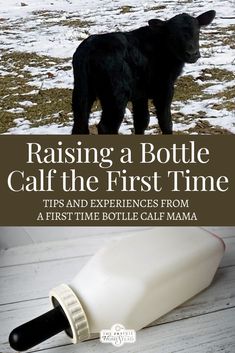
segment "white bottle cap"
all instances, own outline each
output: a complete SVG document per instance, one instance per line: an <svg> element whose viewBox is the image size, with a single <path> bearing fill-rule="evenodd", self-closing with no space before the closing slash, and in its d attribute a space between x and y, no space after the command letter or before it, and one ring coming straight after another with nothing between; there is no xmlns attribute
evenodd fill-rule
<svg viewBox="0 0 235 353"><path fill-rule="evenodd" d="M69 286L65 284L61 284L50 291L49 295L52 303L54 307L60 305L66 315L71 327L71 332L65 331L71 339L74 344L85 340L89 338L90 334L88 322L86 315L79 300L77 296Z"/></svg>

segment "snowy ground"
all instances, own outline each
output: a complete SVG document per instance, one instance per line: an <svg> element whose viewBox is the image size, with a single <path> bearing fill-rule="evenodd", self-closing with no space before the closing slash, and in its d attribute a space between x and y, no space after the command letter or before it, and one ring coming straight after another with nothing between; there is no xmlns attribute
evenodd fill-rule
<svg viewBox="0 0 235 353"><path fill-rule="evenodd" d="M146 24L150 18L156 18L167 19L178 13L185 12L196 15L213 8L217 11L216 20L207 28L203 30L201 38L202 57L196 64L186 65L183 76L178 82L173 107L174 131L181 133L189 133L193 134L204 133L212 134L229 133L235 133L235 0L211 0L203 1L183 0L179 1L169 0L163 1L111 0L40 0L5 1L0 0L0 48L1 52L0 71L1 78L0 87L0 133L21 134L70 134L72 124L71 103L72 78L71 57L79 42L91 34L119 30L130 30ZM127 109L125 119L119 132L126 134L132 133L132 127L131 111ZM150 107L152 113L150 127L146 134L155 134L159 132L157 122L152 107ZM99 104L93 107L93 112L90 121L91 126L98 122L100 117Z"/></svg>

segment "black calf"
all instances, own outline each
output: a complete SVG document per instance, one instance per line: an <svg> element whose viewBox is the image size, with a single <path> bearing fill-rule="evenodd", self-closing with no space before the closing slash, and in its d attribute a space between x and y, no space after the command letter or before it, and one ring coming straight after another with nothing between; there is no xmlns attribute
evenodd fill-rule
<svg viewBox="0 0 235 353"><path fill-rule="evenodd" d="M149 26L144 27L128 32L122 32L93 35L83 41L77 49L73 57L74 85L72 102L74 118L73 134L89 134L88 123L90 111L94 101L99 98L102 108L102 116L98 126L98 134L117 134L122 121L127 103L131 101L133 105L134 130L136 134L143 134L149 123L148 99L152 99L155 106L160 127L163 134L172 134L171 104L174 92L174 82L180 74L185 63L195 63L200 56L199 47L199 31L201 26L205 26L211 23L215 16L215 11L211 10L195 18L187 14L180 14L166 21L153 19L148 22Z"/></svg>

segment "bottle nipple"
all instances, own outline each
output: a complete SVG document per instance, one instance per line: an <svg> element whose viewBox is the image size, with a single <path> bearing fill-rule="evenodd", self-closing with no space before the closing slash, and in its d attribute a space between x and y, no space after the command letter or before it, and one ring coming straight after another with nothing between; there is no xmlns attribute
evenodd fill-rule
<svg viewBox="0 0 235 353"><path fill-rule="evenodd" d="M38 317L28 322L23 324L12 331L9 336L9 341L10 345L13 349L21 352L29 349L53 336L62 331L70 328L69 322L61 306L58 306L53 309Z"/></svg>

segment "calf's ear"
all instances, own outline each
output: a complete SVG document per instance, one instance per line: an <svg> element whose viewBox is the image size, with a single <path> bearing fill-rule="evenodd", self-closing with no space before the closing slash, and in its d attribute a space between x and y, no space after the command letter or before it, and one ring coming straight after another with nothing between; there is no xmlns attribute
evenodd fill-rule
<svg viewBox="0 0 235 353"><path fill-rule="evenodd" d="M164 21L157 19L152 19L148 21L148 23L151 29L154 30L155 30L161 27L162 25L163 27Z"/></svg>
<svg viewBox="0 0 235 353"><path fill-rule="evenodd" d="M211 11L208 11L198 16L197 19L199 23L200 26L206 26L208 25L214 20L216 13L214 10L209 10Z"/></svg>

